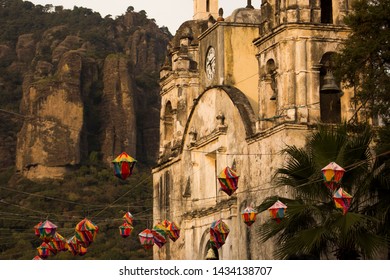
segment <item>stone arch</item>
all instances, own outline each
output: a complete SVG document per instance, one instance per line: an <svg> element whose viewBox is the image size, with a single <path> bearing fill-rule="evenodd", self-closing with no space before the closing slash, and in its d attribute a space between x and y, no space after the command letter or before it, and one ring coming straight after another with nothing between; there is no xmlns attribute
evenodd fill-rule
<svg viewBox="0 0 390 280"><path fill-rule="evenodd" d="M189 115L184 131L184 137L182 138L181 149L181 153L183 152L184 144L192 128L190 126L191 120L197 107L199 100L210 90L215 88L220 89L226 93L229 98L232 102L234 106L238 111L244 126L246 135L246 138L253 136L255 132L255 124L256 120L254 112L247 97L238 89L234 87L228 86L216 86L214 87L210 87L205 89L205 91L200 94L198 98L194 100L194 104Z"/></svg>
<svg viewBox="0 0 390 280"><path fill-rule="evenodd" d="M209 249L212 249L217 259L219 259L219 253L217 248L211 246L210 241L210 230L208 227L203 233L200 242L199 254L199 259L201 260L205 260L208 253Z"/></svg>
<svg viewBox="0 0 390 280"><path fill-rule="evenodd" d="M321 122L326 123L341 123L341 101L340 99L341 95L341 91L334 90L334 92L328 91L323 91L325 84L329 84L329 79L332 78L338 88L340 88L340 84L334 80L333 73L333 65L332 58L335 53L333 52L326 52L322 57L320 63L320 85L319 89L320 101L320 110Z"/></svg>

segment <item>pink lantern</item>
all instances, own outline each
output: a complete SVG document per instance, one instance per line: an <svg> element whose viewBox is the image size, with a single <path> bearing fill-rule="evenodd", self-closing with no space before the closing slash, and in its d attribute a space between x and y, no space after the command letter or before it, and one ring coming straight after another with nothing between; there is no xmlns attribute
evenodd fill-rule
<svg viewBox="0 0 390 280"><path fill-rule="evenodd" d="M150 249L153 247L154 243L154 236L152 230L148 229L146 229L140 233L139 234L139 239L142 246L146 249Z"/></svg>
<svg viewBox="0 0 390 280"><path fill-rule="evenodd" d="M270 213L271 218L275 220L278 223L282 222L281 221L281 219L283 219L285 215L285 209L287 209L287 206L280 201L279 200L276 202L269 208L268 209Z"/></svg>
<svg viewBox="0 0 390 280"><path fill-rule="evenodd" d="M335 190L338 184L340 184L342 178L345 172L345 170L337 164L334 162L332 162L325 166L322 170L324 180L324 184L331 190Z"/></svg>
<svg viewBox="0 0 390 280"><path fill-rule="evenodd" d="M57 227L57 226L48 220L44 221L44 223L43 221L39 227L37 227L40 235L40 238L44 240L45 241L50 241L52 237L54 237ZM40 224L36 225L37 226Z"/></svg>

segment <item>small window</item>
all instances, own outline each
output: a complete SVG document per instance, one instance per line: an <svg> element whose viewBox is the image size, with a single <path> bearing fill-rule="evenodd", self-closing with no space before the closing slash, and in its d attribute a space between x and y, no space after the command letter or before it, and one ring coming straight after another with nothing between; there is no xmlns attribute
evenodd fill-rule
<svg viewBox="0 0 390 280"><path fill-rule="evenodd" d="M168 101L165 107L164 122L164 140L168 141L172 140L173 136L173 111L171 103Z"/></svg>
<svg viewBox="0 0 390 280"><path fill-rule="evenodd" d="M321 0L321 23L333 23L332 5L332 0Z"/></svg>
<svg viewBox="0 0 390 280"><path fill-rule="evenodd" d="M206 2L206 12L210 12L210 1L208 0Z"/></svg>

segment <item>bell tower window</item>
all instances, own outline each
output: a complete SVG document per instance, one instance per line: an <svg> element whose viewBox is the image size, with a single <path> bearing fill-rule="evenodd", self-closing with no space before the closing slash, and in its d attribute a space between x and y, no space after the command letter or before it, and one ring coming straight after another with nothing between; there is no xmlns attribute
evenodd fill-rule
<svg viewBox="0 0 390 280"><path fill-rule="evenodd" d="M206 0L206 12L210 12L210 1L208 0Z"/></svg>
<svg viewBox="0 0 390 280"><path fill-rule="evenodd" d="M167 102L166 107L165 105L164 124L164 140L168 141L172 140L173 136L173 111L172 107L171 102Z"/></svg>
<svg viewBox="0 0 390 280"><path fill-rule="evenodd" d="M335 79L333 75L332 57L332 53L327 53L323 55L321 62L320 77L320 107L321 121L324 123L341 123L341 102L340 98L342 92L341 92L339 84Z"/></svg>
<svg viewBox="0 0 390 280"><path fill-rule="evenodd" d="M332 0L321 0L321 23L333 23L332 3Z"/></svg>

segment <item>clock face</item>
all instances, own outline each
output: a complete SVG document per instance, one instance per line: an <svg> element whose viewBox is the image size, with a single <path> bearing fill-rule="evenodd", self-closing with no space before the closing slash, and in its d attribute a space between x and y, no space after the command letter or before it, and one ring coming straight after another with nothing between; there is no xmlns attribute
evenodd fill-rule
<svg viewBox="0 0 390 280"><path fill-rule="evenodd" d="M216 60L215 53L215 49L212 47L210 47L207 52L205 66L206 75L209 80L210 80L214 77L215 71Z"/></svg>

